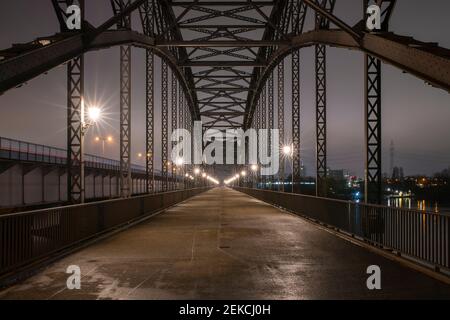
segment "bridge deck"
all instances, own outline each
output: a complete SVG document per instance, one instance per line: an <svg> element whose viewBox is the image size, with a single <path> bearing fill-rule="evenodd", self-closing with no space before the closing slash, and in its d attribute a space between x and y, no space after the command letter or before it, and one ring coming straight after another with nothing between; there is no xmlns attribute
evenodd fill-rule
<svg viewBox="0 0 450 320"><path fill-rule="evenodd" d="M0 293L0 298L53 299L99 299L194 299L198 298L235 299L392 298L450 298L450 286L444 284L342 239L300 218L283 212L239 192L223 188L216 188L189 200L137 226L93 245L59 261L23 283L10 288ZM382 273L382 290L371 291L366 288L366 267L373 264L380 265ZM81 290L66 290L66 268L70 265L80 265L82 273Z"/></svg>

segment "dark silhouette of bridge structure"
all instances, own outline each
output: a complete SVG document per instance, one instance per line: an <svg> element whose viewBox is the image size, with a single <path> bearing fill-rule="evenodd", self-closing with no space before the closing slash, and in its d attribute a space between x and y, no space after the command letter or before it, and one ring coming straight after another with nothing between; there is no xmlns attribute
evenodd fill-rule
<svg viewBox="0 0 450 320"><path fill-rule="evenodd" d="M337 259L339 254L352 255L362 264L377 261L393 276L411 280L415 290L409 292L398 280L382 295L376 297L449 296L448 277L450 266L450 224L448 215L382 206L381 116L382 112L381 67L384 62L423 80L426 84L450 92L450 50L438 45L389 32L389 24L397 0L362 0L360 23L349 25L334 13L337 0L224 1L111 0L111 17L97 27L85 19L85 0L51 0L47 5L52 5L60 26L60 32L0 51L0 93L11 90L65 63L67 72L67 149L56 149L0 137L0 174L20 165L22 178L22 206L26 205L25 176L33 170L42 170L42 201L40 209L0 215L0 275L6 284L13 278L22 278L38 265L72 251L80 246L139 223L136 227L114 236L116 248L143 227L158 234L173 246L164 245L171 264L178 259L195 261L197 249L213 262L211 268L230 268L229 276L250 272L218 255L220 250L241 259L252 256L251 245L259 254L276 254L277 250L269 244L258 246L257 227L262 235L270 234L271 221L281 228L289 221L315 238L328 258ZM343 48L364 53L364 60L365 182L364 204L327 198L327 47ZM224 168L237 178L226 185L215 180L220 176L220 165L176 163L170 158L172 129L182 128L192 132L195 121L202 121L203 131L210 129L279 129L281 144L286 144L287 124L292 134L292 192L284 192L285 166L283 158L279 174L267 176L252 173L250 163ZM84 77L84 54L120 46L120 157L118 161L84 154ZM315 112L316 176L314 196L302 194L301 179L301 50L313 46L315 57ZM133 109L131 80L132 52L136 48L145 50L145 167L131 164L131 113ZM188 227L203 229L202 240L208 242L207 231L225 233L240 226L247 229L238 235L250 238L249 247L240 247L236 239L224 237L214 248L193 246L176 252L176 246L192 240L165 231L164 227L189 233ZM258 276L248 287L265 292L260 297L329 297L311 291L309 296L298 294L273 296L261 282L269 275L266 271L255 271ZM217 277L210 280L217 288L202 287L194 297L227 297L225 282ZM381 30L366 30L367 7L374 4L381 6ZM56 169L58 178L57 195L50 208L45 195L45 177ZM81 30L69 30L66 23L68 7L75 4L81 8ZM196 261L198 269L176 267L191 273L182 279L189 288L195 282L192 278L210 270L207 265ZM349 285L348 297L371 297L355 284L361 277L346 275ZM288 245L302 245L302 236L292 238L283 243L278 236L267 236L278 244L280 251L291 253ZM116 250L100 243L86 249L89 256ZM86 177L94 176L90 188L100 188L103 192L86 197ZM250 212L260 215L258 209L267 213L253 231ZM149 289L137 297L181 297L176 294L157 294ZM146 248L136 244L135 258L161 259L146 255ZM157 170L155 163L155 144L161 145L161 170ZM283 216L287 211L302 216L306 222L296 223ZM188 224L183 226L165 217L172 214ZM155 141L155 123L160 123L161 141ZM367 252L344 241L356 242L368 248ZM170 287L176 283L176 276L163 281ZM291 81L291 93L285 89L286 75ZM275 287L285 288L287 284L277 278ZM311 16L314 27L309 30L304 26ZM347 260L339 271L354 267ZM161 94L160 105L155 103L155 91ZM284 68L286 59L291 59L291 69ZM139 28L133 28L133 17L139 20ZM318 256L308 256L306 260L316 262ZM299 256L285 262L293 266ZM152 270L158 269L157 263L150 262ZM76 254L59 263L69 260L74 263ZM241 297L252 297L244 289ZM427 274L416 273L402 264ZM192 248L192 258L184 257ZM233 202L236 197L236 207L223 201ZM149 236L149 241L157 241L156 236ZM128 255L117 248L118 255ZM165 209L167 214L154 216ZM160 230L151 224L153 218Z"/></svg>

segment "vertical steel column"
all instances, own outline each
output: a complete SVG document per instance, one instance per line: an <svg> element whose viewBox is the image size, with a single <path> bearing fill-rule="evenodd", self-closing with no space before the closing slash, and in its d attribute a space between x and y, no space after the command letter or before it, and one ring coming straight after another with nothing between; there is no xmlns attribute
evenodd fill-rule
<svg viewBox="0 0 450 320"><path fill-rule="evenodd" d="M70 203L84 203L84 191L85 181L83 163L83 126L82 122L84 118L82 114L84 107L84 56L81 55L68 62L67 67L67 157L67 198ZM81 17L84 21L84 1L79 1L81 12Z"/></svg>
<svg viewBox="0 0 450 320"><path fill-rule="evenodd" d="M292 160L292 192L296 193L300 192L300 177L301 173L300 150L301 146L300 135L300 50L295 50L292 54Z"/></svg>
<svg viewBox="0 0 450 320"><path fill-rule="evenodd" d="M120 49L120 193L121 197L127 197L131 196L132 190L131 165L131 82L131 46L121 46ZM111 2L115 13L123 10L130 5L130 0L115 0ZM128 15L118 22L117 27L119 28L131 29L131 15Z"/></svg>
<svg viewBox="0 0 450 320"><path fill-rule="evenodd" d="M326 196L327 159L326 148L326 96L326 49L325 45L315 45L315 51L316 81L316 196Z"/></svg>
<svg viewBox="0 0 450 320"><path fill-rule="evenodd" d="M146 52L146 193L152 193L155 191L154 174L154 54L152 50L147 49ZM141 8L141 17L144 33L149 36L154 36L154 15L153 0L148 0Z"/></svg>
<svg viewBox="0 0 450 320"><path fill-rule="evenodd" d="M273 143L270 130L274 129L274 76L272 71L271 73L268 80L268 88L267 92L268 98L267 96L268 102L268 127L269 131L268 144L268 148L269 152L272 152ZM270 186L270 189L273 189L274 175L270 175L268 178ZM272 153L271 156L275 156Z"/></svg>
<svg viewBox="0 0 450 320"><path fill-rule="evenodd" d="M378 59L369 55L365 55L365 138L366 142L365 185L365 201L373 203L381 203L382 195L381 150L382 152L381 143L381 61Z"/></svg>
<svg viewBox="0 0 450 320"><path fill-rule="evenodd" d="M120 49L120 125L120 161L121 183L121 197L127 197L131 196L132 189L131 188L131 155L130 151L131 139L131 46L121 46Z"/></svg>
<svg viewBox="0 0 450 320"><path fill-rule="evenodd" d="M278 66L278 79L277 77L278 83L278 102L277 108L278 106L277 114L278 120L279 140L281 145L284 145L285 141L284 140L284 120L285 122L284 115L284 59L282 59ZM284 191L284 180L285 160L284 156L281 156L280 159L279 183L283 183L278 185L278 191Z"/></svg>
<svg viewBox="0 0 450 320"><path fill-rule="evenodd" d="M267 83L266 83L263 88L262 92L261 93L261 100L260 111L261 109L260 119L261 129L267 129L267 95L266 97L267 91ZM262 187L264 190L266 187L267 178L266 175L261 175L261 179ZM268 142L265 137L264 135L263 143L267 145Z"/></svg>
<svg viewBox="0 0 450 320"><path fill-rule="evenodd" d="M296 193L300 192L301 165L300 150L301 146L300 127L300 49L292 51L292 160L292 192ZM292 11L293 15L292 24L292 30L294 34L298 34L300 31L300 2L295 0L292 3Z"/></svg>
<svg viewBox="0 0 450 320"><path fill-rule="evenodd" d="M178 87L176 76L174 72L172 72L172 78L171 89L172 93L171 98L171 133L172 135L173 131L177 129L177 116L178 94ZM171 189L174 190L177 188L177 166L176 159L172 159L171 174L172 178ZM172 146L172 144L170 141L170 145Z"/></svg>
<svg viewBox="0 0 450 320"><path fill-rule="evenodd" d="M256 108L256 129L258 133L258 144L259 146L262 137L259 131L262 127L261 118L261 105L262 96L260 95ZM256 188L260 187L261 179L261 174L260 176L261 168L261 162L262 161L258 161L258 169L256 173L256 184L257 182ZM261 151L259 147L258 148L258 159L260 160L261 155Z"/></svg>
<svg viewBox="0 0 450 320"><path fill-rule="evenodd" d="M185 112L184 97L184 93L182 88L181 83L178 82L179 101L178 106L179 113L178 122L177 128L184 129L185 129ZM180 165L179 171L180 169L179 175L181 176L182 180L183 190L185 187L185 175L184 177L185 172L185 168L184 161L186 161L185 156L183 153L183 163L181 167Z"/></svg>
<svg viewBox="0 0 450 320"><path fill-rule="evenodd" d="M67 75L67 87L68 91L67 102L68 119L67 134L67 159L68 173L67 177L68 181L67 185L68 189L68 200L72 203L82 203L84 199L84 173L82 169L83 155L82 135L83 130L82 125L82 109L84 90L84 57L81 55L68 62Z"/></svg>
<svg viewBox="0 0 450 320"><path fill-rule="evenodd" d="M374 57L366 54L365 57L365 143L365 197L365 202L378 204L382 202L382 149L381 106L381 61ZM364 16L366 16L366 11L369 1L364 1Z"/></svg>
<svg viewBox="0 0 450 320"><path fill-rule="evenodd" d="M154 193L154 53L150 50L146 50L146 70L147 68L146 77L146 193Z"/></svg>
<svg viewBox="0 0 450 320"><path fill-rule="evenodd" d="M326 118L326 108L327 104L326 95L326 46L321 44L315 47L316 86L316 195L327 197L327 187L326 183L327 175L327 150L326 141L327 137L326 133L327 129ZM316 12L315 19L315 25L316 29L329 29L330 24L329 20L325 18ZM336 0L316 0L317 3L324 9L329 12L333 12Z"/></svg>
<svg viewBox="0 0 450 320"><path fill-rule="evenodd" d="M161 100L162 106L161 111L162 125L161 129L162 129L162 185L163 192L168 191L168 155L168 67L166 62L161 58Z"/></svg>

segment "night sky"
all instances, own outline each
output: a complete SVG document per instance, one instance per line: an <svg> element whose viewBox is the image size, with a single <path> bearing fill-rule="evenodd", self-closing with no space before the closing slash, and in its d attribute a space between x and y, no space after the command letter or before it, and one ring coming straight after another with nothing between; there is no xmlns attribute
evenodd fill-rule
<svg viewBox="0 0 450 320"><path fill-rule="evenodd" d="M405 174L432 174L450 166L450 95L445 91L428 86L422 81L391 66L384 64L382 85L383 172L388 171L390 165L389 148L392 140L395 146L395 165L404 167ZM333 169L347 169L353 174L362 175L364 164L363 87L363 54L343 49L328 48L328 164ZM60 66L30 81L21 88L10 90L0 97L0 136L65 148L66 138L66 67ZM106 147L106 156L117 159L119 155L118 141L119 81L119 48L105 50L86 54L86 101L104 106L108 117L86 137L86 152L101 155L101 146L93 141L96 134L113 135L114 143ZM450 21L447 16L450 11L450 0L399 0L391 22L391 31L425 41L438 42L440 46L450 48ZM37 37L54 34L58 31L58 24L49 0L0 1L0 48L8 48L14 43L29 42ZM308 175L314 174L315 134L315 92L313 48L302 49L302 69L301 73L302 91L301 101L302 109L302 155ZM132 141L133 163L140 163L137 154L145 151L145 55L143 49L133 49ZM112 15L109 0L89 0L87 4L86 18L92 25L98 25ZM362 15L361 0L338 0L335 14L352 26ZM155 95L156 117L159 117L160 102L159 81L159 59L157 59ZM156 153L159 154L160 127L156 126ZM290 78L286 85L286 105L290 104ZM136 14L134 25L136 30L140 30ZM286 58L286 71L290 68L290 58ZM285 113L291 113L288 106Z"/></svg>

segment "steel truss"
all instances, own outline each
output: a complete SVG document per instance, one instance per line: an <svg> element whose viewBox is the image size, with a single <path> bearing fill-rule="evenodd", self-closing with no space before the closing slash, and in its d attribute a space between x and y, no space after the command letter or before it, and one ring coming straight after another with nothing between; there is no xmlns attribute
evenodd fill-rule
<svg viewBox="0 0 450 320"><path fill-rule="evenodd" d="M327 196L327 186L326 182L327 176L327 121L326 114L327 110L326 69L326 45L320 44L315 46L315 58L316 80L316 196ZM329 29L330 21L316 11L316 29ZM316 0L316 3L325 11L329 13L333 12L335 4L335 0Z"/></svg>
<svg viewBox="0 0 450 320"><path fill-rule="evenodd" d="M121 197L130 197L133 191L132 187L131 170L131 46L120 46L120 193ZM131 5L131 0L111 0L111 3L114 14L117 15ZM126 15L117 22L117 28L131 30L131 15Z"/></svg>
<svg viewBox="0 0 450 320"><path fill-rule="evenodd" d="M274 79L273 74L272 72L268 80L267 87L267 112L268 122L267 126L268 130L274 129ZM274 143L272 140L271 132L269 130L268 142L268 149L270 153L272 153L272 148ZM272 184L274 179L274 175L272 175L268 177L268 178L270 185L271 183L270 188L272 188ZM275 155L271 154L271 156ZM279 146L274 146L277 147Z"/></svg>
<svg viewBox="0 0 450 320"><path fill-rule="evenodd" d="M83 157L83 140L84 130L82 122L84 118L83 111L84 113L84 55L82 54L68 62L67 67L67 170L67 196L70 203L84 203L85 180ZM67 7L73 4L79 5L81 12L81 18L84 22L85 6L84 0L73 1L65 0L51 0L60 25L60 29L63 33L69 31L65 22L67 18L66 13Z"/></svg>
<svg viewBox="0 0 450 320"><path fill-rule="evenodd" d="M153 193L155 190L154 167L154 54L152 50L148 49L146 51L146 193ZM148 0L140 9L140 16L144 34L151 37L154 37L154 26L155 22L154 15L154 0Z"/></svg>
<svg viewBox="0 0 450 320"><path fill-rule="evenodd" d="M292 192L296 193L300 193L301 167L301 159L300 155L301 149L301 129L300 131L301 120L300 95L301 97L300 76L300 50L294 50L292 53ZM293 16L292 23L292 30L294 34L301 33L303 30L307 9L306 5L302 2L294 0L291 4Z"/></svg>
<svg viewBox="0 0 450 320"><path fill-rule="evenodd" d="M168 150L169 147L168 142L168 107L168 67L164 60L161 60L161 116L162 128L161 126L162 133L161 137L162 141L161 145L162 155L162 187L163 191L168 191L168 163L169 165Z"/></svg>
<svg viewBox="0 0 450 320"><path fill-rule="evenodd" d="M171 93L171 129L170 134L171 134L177 129L178 125L177 119L178 107L178 85L176 77L174 73L172 73ZM171 172L171 179L172 177L171 188L172 190L176 189L177 166L176 159L172 159ZM171 142L170 145L172 144Z"/></svg>
<svg viewBox="0 0 450 320"><path fill-rule="evenodd" d="M80 203L84 202L84 172L82 164L83 162L83 135L82 120L84 88L84 57L81 55L76 58L69 61L67 69L67 88L68 92L67 101L67 147L67 164L68 168L67 181L68 192L67 190L68 200L71 203Z"/></svg>
<svg viewBox="0 0 450 320"><path fill-rule="evenodd" d="M261 114L260 115L260 119L261 129L268 129L267 122L267 84L266 84L263 89L261 93L261 101L260 110ZM267 188L266 187L267 180L267 176L265 175L261 175L261 181L263 185L263 189ZM263 142L265 146L268 142L265 135L263 135Z"/></svg>
<svg viewBox="0 0 450 320"><path fill-rule="evenodd" d="M284 58L279 63L277 71L278 71L277 78L278 84L278 88L277 95L278 93L277 110L277 118L278 122L277 124L279 132L279 139L281 147L285 144L284 124L285 120L284 111L284 89L285 91L284 84ZM282 184L278 184L278 191L284 191L284 184L285 162L285 157L281 155L280 160L279 182Z"/></svg>
<svg viewBox="0 0 450 320"><path fill-rule="evenodd" d="M365 138L366 142L365 177L365 201L369 203L374 203L381 204L383 195L382 188L382 137L381 114L381 60L373 56L365 54L365 111ZM395 0L384 1L382 9L382 24L381 26L383 31L388 31L391 14L396 2ZM366 11L367 7L371 4L375 4L375 0L365 0L363 8L363 16L367 18Z"/></svg>

